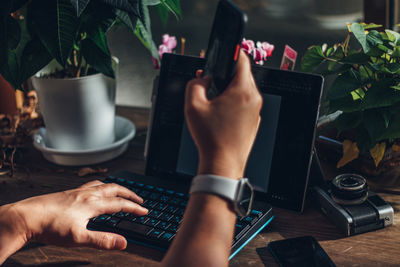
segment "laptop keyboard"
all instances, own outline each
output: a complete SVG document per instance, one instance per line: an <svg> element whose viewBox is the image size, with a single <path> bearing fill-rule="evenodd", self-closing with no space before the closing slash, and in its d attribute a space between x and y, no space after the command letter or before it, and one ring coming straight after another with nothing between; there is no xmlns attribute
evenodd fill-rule
<svg viewBox="0 0 400 267"><path fill-rule="evenodd" d="M91 219L88 225L89 229L108 231L121 234L133 241L137 240L143 242L150 241L150 244L154 242L158 246L167 248L177 233L189 198L188 194L177 192L173 190L142 183L133 180L111 176L105 179L104 183L116 183L125 187L133 191L144 199L142 206L146 207L149 211L147 215L143 216L137 216L133 214L124 212L120 212L112 214L104 214ZM249 216L242 218L238 217L235 228L235 236L233 242L241 237L254 224L262 217L262 211L252 210Z"/></svg>

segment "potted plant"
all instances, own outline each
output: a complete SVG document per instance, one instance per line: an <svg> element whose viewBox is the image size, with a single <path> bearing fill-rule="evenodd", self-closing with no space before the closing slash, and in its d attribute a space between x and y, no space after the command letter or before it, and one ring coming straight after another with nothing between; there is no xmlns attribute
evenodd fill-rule
<svg viewBox="0 0 400 267"><path fill-rule="evenodd" d="M378 183L399 184L400 178L400 108L400 34L391 30L376 31L383 26L374 24L354 23L348 26L348 34L343 42L330 46L326 45L310 47L304 56L302 62L302 71L317 72L327 76L335 75L336 76L326 95L329 107L328 113L338 111L339 116L328 125L328 129L336 129L336 138L342 142L343 149L341 158L337 163L338 169L349 165L352 169L356 168L368 178Z"/></svg>
<svg viewBox="0 0 400 267"><path fill-rule="evenodd" d="M0 72L14 88L21 88L21 84L30 77L36 74L32 81L35 88L38 92L39 102L46 126L48 142L53 148L71 150L96 148L114 142L115 92L115 78L117 60L112 58L108 47L106 33L115 25L128 27L150 52L154 60L159 61L157 49L152 40L149 11L149 6L154 6L164 21L170 11L180 17L179 0L99 0L95 1L85 0L2 0L0 6Z"/></svg>

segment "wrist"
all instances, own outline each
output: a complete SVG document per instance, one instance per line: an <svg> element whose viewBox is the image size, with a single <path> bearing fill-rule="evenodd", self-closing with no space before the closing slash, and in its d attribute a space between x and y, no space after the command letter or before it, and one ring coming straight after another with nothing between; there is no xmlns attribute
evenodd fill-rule
<svg viewBox="0 0 400 267"><path fill-rule="evenodd" d="M245 167L245 163L242 162L232 157L221 155L214 155L210 156L200 154L199 165L198 170L198 174L212 174L228 178L235 179L239 179L243 177Z"/></svg>
<svg viewBox="0 0 400 267"><path fill-rule="evenodd" d="M0 207L0 266L3 261L15 252L24 246L29 240L29 235L26 226L25 221L22 217L16 206L18 205L17 203L5 205Z"/></svg>

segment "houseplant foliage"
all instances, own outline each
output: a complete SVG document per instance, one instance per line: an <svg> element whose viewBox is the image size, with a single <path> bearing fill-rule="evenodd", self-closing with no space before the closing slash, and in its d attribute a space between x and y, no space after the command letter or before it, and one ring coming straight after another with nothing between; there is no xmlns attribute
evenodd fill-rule
<svg viewBox="0 0 400 267"><path fill-rule="evenodd" d="M2 0L0 4L0 72L15 88L19 88L25 80L36 73L54 59L62 66L65 77L80 77L91 73L98 72L110 77L114 77L111 55L107 43L106 33L115 25L124 25L133 33L150 52L153 58L159 60L157 49L152 39L149 6L156 8L161 20L165 22L169 13L173 13L178 19L181 15L179 0Z"/></svg>
<svg viewBox="0 0 400 267"><path fill-rule="evenodd" d="M382 167L382 159L390 153L400 152L399 140L400 136L400 33L390 30L377 31L383 26L374 24L354 23L348 26L348 34L343 42L329 46L325 44L321 46L313 46L308 49L302 61L302 71L317 72L325 76L337 75L327 94L330 112L339 110L343 112L330 126L337 129L339 135L344 136L343 147L343 157L338 163L338 167L342 167L349 162L359 157L359 154L370 155L376 168Z"/></svg>

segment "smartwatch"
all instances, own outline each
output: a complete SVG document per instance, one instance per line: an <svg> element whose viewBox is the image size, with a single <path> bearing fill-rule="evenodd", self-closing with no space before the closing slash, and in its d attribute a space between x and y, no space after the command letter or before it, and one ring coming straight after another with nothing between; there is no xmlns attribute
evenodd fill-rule
<svg viewBox="0 0 400 267"><path fill-rule="evenodd" d="M233 179L215 175L207 174L202 175L198 175L193 178L190 189L190 194L200 192L213 194L224 198L232 203L235 211L239 216L243 217L249 215L250 211L251 211L254 198L254 190L252 186L247 178L242 178L238 180Z"/></svg>

